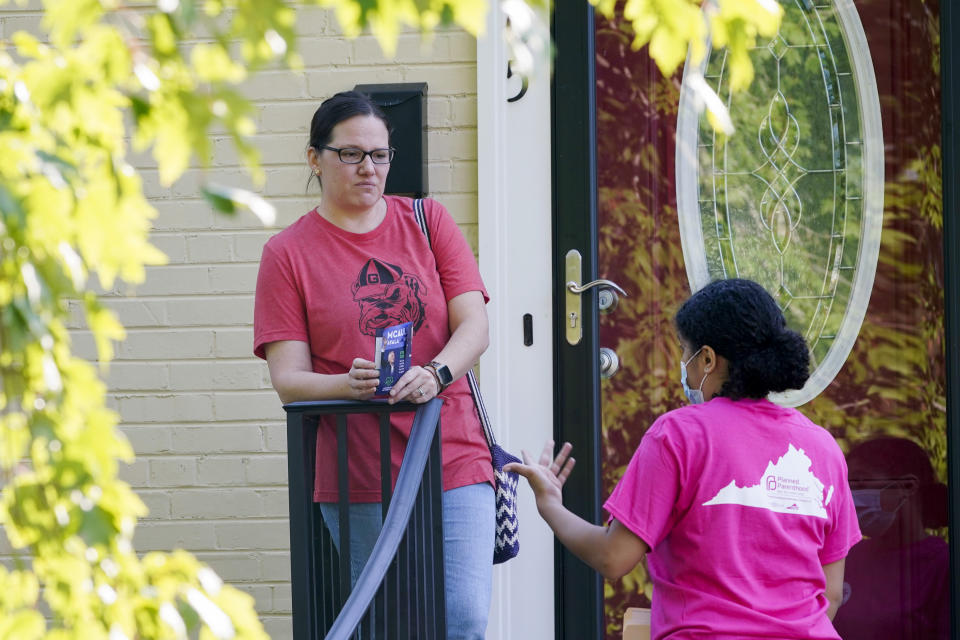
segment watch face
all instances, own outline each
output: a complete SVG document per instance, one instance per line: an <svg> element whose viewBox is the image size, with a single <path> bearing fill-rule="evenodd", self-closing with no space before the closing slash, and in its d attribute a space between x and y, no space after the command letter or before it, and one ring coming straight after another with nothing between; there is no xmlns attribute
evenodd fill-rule
<svg viewBox="0 0 960 640"><path fill-rule="evenodd" d="M436 370L441 382L444 386L449 385L452 381L452 374L447 366L439 363L434 362L433 364Z"/></svg>

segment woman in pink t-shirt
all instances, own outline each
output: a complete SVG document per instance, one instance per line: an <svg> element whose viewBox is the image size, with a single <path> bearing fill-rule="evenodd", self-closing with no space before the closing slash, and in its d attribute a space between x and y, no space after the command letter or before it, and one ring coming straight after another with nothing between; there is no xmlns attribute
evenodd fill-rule
<svg viewBox="0 0 960 640"><path fill-rule="evenodd" d="M365 94L342 92L323 102L312 118L307 158L322 191L318 205L274 237L264 246L257 283L254 318L254 354L267 360L272 383L282 402L335 399L370 399L376 391L380 363L373 361L377 330L404 323L412 327L411 365L394 384L387 401L424 403L441 394L444 400L441 416L444 555L448 638L484 638L491 592L495 513L491 458L464 374L474 365L488 345L487 296L472 250L448 212L436 200L423 199L422 216L415 215L413 199L384 195L386 179L395 155L402 160L402 150L392 149L388 123L383 113ZM351 578L355 581L372 549L381 525L379 435L376 416L349 416ZM314 497L335 542L339 539L335 435L321 425L318 433ZM396 413L391 415L390 430L393 480L397 476L414 414Z"/></svg>
<svg viewBox="0 0 960 640"><path fill-rule="evenodd" d="M604 506L611 516L608 527L590 524L563 507L561 489L573 466L568 442L552 460L553 442L547 442L538 462L505 466L527 478L536 495L538 510L565 546L609 579L618 579L644 559L653 584L651 630L654 639L838 639L831 622L841 601L845 556L860 537L843 454L830 434L795 410L767 401L767 394L802 387L809 376L809 352L803 337L788 328L776 303L761 286L745 279L716 280L690 297L676 314L675 322L682 350L680 379L690 405L664 414L647 430L625 473Z"/></svg>

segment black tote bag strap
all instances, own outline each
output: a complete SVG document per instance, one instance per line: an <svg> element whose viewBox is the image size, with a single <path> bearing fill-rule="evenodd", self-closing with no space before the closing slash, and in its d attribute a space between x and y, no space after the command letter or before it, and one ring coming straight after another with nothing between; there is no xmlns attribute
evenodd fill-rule
<svg viewBox="0 0 960 640"><path fill-rule="evenodd" d="M469 369L466 375L470 389L477 411L488 445L491 449L497 444L491 427L490 420L485 407L476 377L472 369Z"/></svg>
<svg viewBox="0 0 960 640"><path fill-rule="evenodd" d="M432 242L429 229L427 222L423 203L423 199L414 199L413 202L414 213L416 221L427 240L428 244L432 251Z"/></svg>
<svg viewBox="0 0 960 640"><path fill-rule="evenodd" d="M491 427L490 422L474 372L471 368L466 374L472 397L489 447L492 448L497 444ZM414 199L413 203L414 215L417 223L427 240L428 244L432 251L432 243L428 225L426 219L423 203L423 199Z"/></svg>

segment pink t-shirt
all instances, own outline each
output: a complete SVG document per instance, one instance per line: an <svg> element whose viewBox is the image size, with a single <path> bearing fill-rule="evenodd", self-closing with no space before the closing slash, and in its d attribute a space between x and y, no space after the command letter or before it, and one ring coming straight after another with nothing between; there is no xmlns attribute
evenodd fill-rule
<svg viewBox="0 0 960 640"><path fill-rule="evenodd" d="M644 436L625 473L604 506L611 515L650 546L646 561L653 584L651 631L654 639L839 639L828 617L823 565L841 560L860 538L844 457L831 435L793 409L781 407L766 400L731 400L719 397L704 404L687 406L660 416Z"/></svg>
<svg viewBox="0 0 960 640"><path fill-rule="evenodd" d="M409 321L413 323L412 365L426 365L440 352L450 337L447 301L465 292L479 291L488 299L473 253L455 222L440 204L427 198L423 203L433 250L414 218L411 199L385 195L387 216L377 228L364 234L350 233L326 221L315 209L269 240L263 250L256 291L254 322L254 354L265 358L264 346L272 341L293 340L308 342L314 371L323 374L346 373L357 356L373 360L376 328ZM490 455L466 380L461 377L440 394L444 400L441 421L444 490L493 480ZM368 415L348 418L348 448L350 463L350 500L356 502L380 501L379 430L376 416ZM330 419L318 431L315 502L337 501L336 431ZM395 413L391 419L391 456L395 483L414 413Z"/></svg>

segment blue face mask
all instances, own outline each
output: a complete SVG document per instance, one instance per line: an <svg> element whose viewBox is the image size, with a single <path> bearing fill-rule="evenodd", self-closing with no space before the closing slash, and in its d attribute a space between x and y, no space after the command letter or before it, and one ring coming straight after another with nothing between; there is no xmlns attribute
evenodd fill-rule
<svg viewBox="0 0 960 640"><path fill-rule="evenodd" d="M893 511L885 511L882 506L882 496L886 489L859 489L852 492L858 520L862 533L872 538L881 536L888 531L894 522L900 507L903 503L902 499Z"/></svg>
<svg viewBox="0 0 960 640"><path fill-rule="evenodd" d="M705 374L700 384L698 389L691 389L687 383L687 374L686 365L690 362L702 351L702 346L685 362L681 360L681 383L685 394L690 404L699 404L704 402L704 398L702 388L708 374Z"/></svg>

